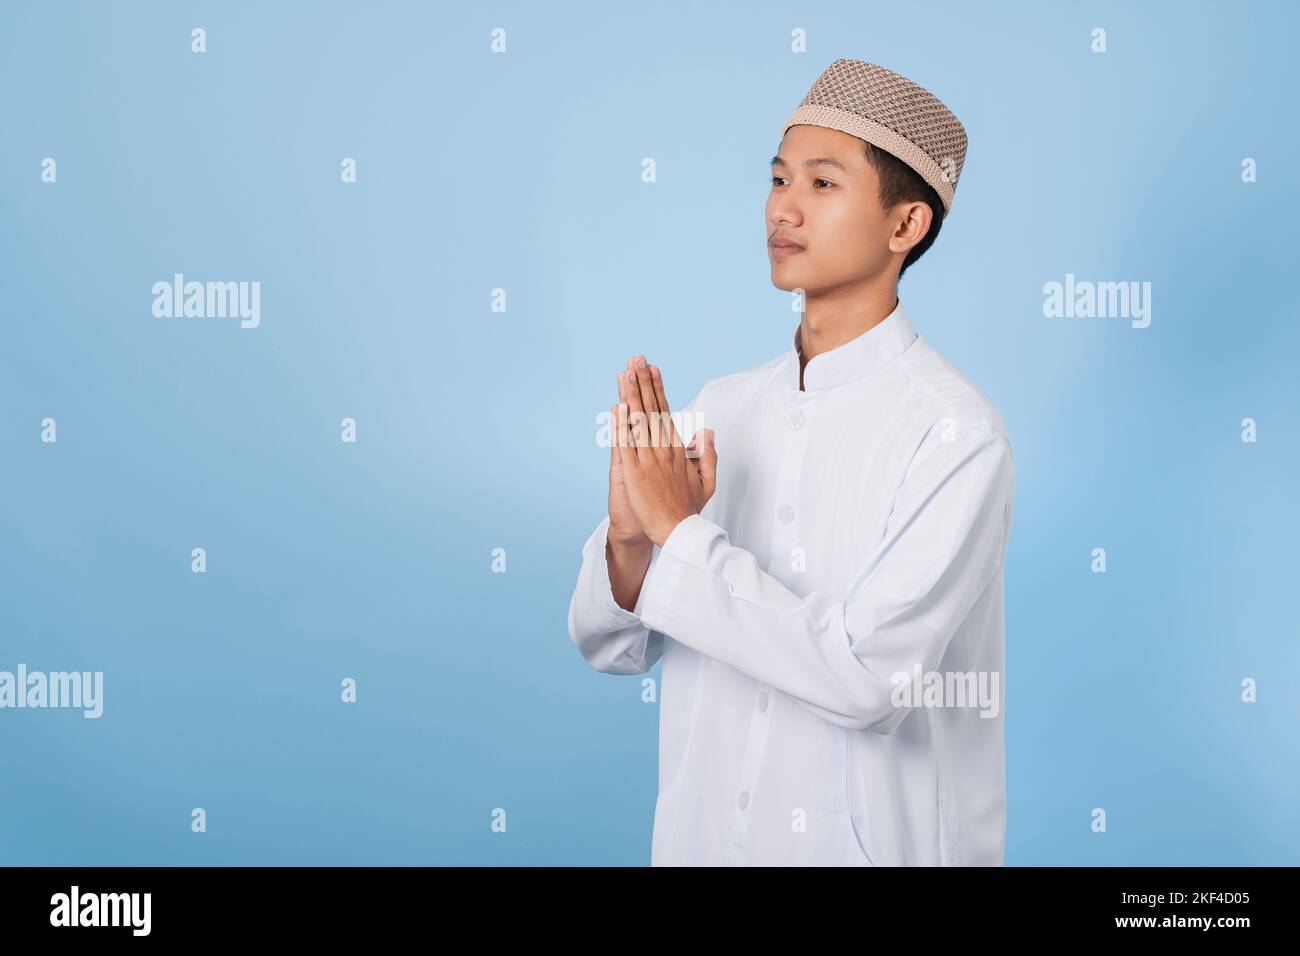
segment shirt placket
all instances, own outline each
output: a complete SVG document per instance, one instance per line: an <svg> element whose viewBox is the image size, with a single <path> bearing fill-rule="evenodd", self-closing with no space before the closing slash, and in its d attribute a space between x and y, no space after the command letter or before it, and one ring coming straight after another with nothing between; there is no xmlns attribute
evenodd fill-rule
<svg viewBox="0 0 1300 956"><path fill-rule="evenodd" d="M769 573L788 586L791 582L793 550L799 546L800 498L810 423L820 395L791 390L787 398L780 427L780 453L774 492L774 513L767 565ZM749 862L749 838L754 788L768 742L773 688L762 682L756 682L750 722L745 744L739 784L736 788L729 830L729 849L734 863L741 864Z"/></svg>

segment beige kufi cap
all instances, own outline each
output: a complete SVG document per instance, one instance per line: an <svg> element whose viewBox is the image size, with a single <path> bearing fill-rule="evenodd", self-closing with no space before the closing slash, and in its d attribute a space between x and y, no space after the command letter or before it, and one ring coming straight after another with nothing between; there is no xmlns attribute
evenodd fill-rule
<svg viewBox="0 0 1300 956"><path fill-rule="evenodd" d="M814 125L836 129L859 138L890 153L911 167L937 192L943 204L945 219L950 210L967 149L966 132L954 114L934 95L912 81L885 68L861 60L837 59L821 74L783 128L782 135L793 125Z"/></svg>

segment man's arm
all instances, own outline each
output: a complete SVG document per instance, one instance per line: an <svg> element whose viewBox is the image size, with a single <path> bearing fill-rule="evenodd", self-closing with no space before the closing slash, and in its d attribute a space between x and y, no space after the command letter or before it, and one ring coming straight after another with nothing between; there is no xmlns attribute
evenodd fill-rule
<svg viewBox="0 0 1300 956"><path fill-rule="evenodd" d="M607 534L606 559L613 598L618 606L629 611L635 611L644 579L652 558L654 549L653 543L637 544L619 543Z"/></svg>
<svg viewBox="0 0 1300 956"><path fill-rule="evenodd" d="M642 580L657 558L660 549L654 545L645 557L646 567L634 584L638 594L630 609L621 606L614 595L613 577L618 573L607 561L609 519L606 515L583 546L583 561L568 611L568 627L570 638L585 660L596 670L616 674L633 674L648 672L663 654L663 635L647 628L638 615L641 606ZM633 572L624 571L630 578Z"/></svg>
<svg viewBox="0 0 1300 956"><path fill-rule="evenodd" d="M644 592L643 583L657 562L661 549L648 541L644 544L627 544L610 535L610 519L607 514L584 545L582 564L569 608L568 623L570 639L590 665L598 671L619 674L645 673L658 661L663 652L663 634L646 627L639 617ZM693 421L703 389L682 410L680 418L684 430L693 430L704 423ZM611 421L611 441L618 440Z"/></svg>
<svg viewBox="0 0 1300 956"><path fill-rule="evenodd" d="M893 674L934 671L962 620L995 575L1009 537L1015 468L1008 440L988 422L976 422L954 432L952 441L945 441L937 425L922 443L899 490L883 537L857 575L845 599L822 591L800 597L764 571L753 554L730 544L724 529L697 514L680 521L667 537L642 589L640 618L645 625L788 694L825 719L849 728L891 733L909 711L893 705Z"/></svg>

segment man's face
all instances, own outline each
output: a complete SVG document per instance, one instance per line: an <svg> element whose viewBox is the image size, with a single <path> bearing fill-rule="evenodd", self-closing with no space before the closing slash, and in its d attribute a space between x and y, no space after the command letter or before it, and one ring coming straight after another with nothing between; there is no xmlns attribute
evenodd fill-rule
<svg viewBox="0 0 1300 956"><path fill-rule="evenodd" d="M810 296L870 278L893 266L889 243L897 225L880 205L878 174L866 158L864 141L840 131L811 125L795 125L785 134L772 167L772 182L765 212L772 280L777 289L802 288ZM783 239L798 244L802 249L781 249L775 244Z"/></svg>

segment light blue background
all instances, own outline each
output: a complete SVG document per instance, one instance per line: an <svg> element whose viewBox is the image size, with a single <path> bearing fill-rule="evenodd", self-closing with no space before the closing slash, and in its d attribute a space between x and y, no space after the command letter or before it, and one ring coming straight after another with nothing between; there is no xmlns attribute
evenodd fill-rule
<svg viewBox="0 0 1300 956"><path fill-rule="evenodd" d="M640 351L665 368L671 401L682 406L706 380L755 365L787 348L796 317L769 277L761 216L781 124L825 66L840 56L877 61L933 89L966 124L971 145L951 219L899 290L916 328L988 394L1006 419L1017 463L1017 500L1007 568L1008 864L1279 864L1300 862L1300 762L1295 550L1297 294L1294 8L1292 4L637 4L176 4L7 4L1 16L0 669L103 670L106 712L0 710L0 862L24 864L647 864L656 784L657 705L641 703L639 680L595 673L568 642L565 616L583 541L604 514L608 452L594 438L625 357ZM260 280L262 323L152 317L150 286L178 272L197 280ZM1070 272L1090 281L1152 281L1152 323L1043 317L1042 286ZM338 702L342 677L358 678L359 703ZM1242 677L1259 681L1258 704L1239 702ZM191 548L207 548L208 574L190 573ZM340 183L342 158L358 159L359 183ZM1089 572L1092 548L1107 548L1109 573ZM358 419L358 444L338 440L343 417ZM40 443L43 417L58 419L58 444ZM206 27L208 53L189 52L193 26ZM190 808L206 808L208 832L190 832ZM492 808L508 810L508 833L489 831ZM57 159L58 184L40 182L42 158ZM1259 182L1240 182L1242 158L1258 160ZM1108 832L1090 832L1091 808L1107 809ZM1239 440L1245 416L1258 420L1258 444ZM507 29L508 53L489 52L494 27ZM794 27L808 31L808 53L789 52ZM508 573L490 573L495 547L508 549ZM641 158L656 159L658 182L640 182ZM1089 51L1096 26L1108 30L1108 53ZM489 309L496 287L507 289L507 313Z"/></svg>

